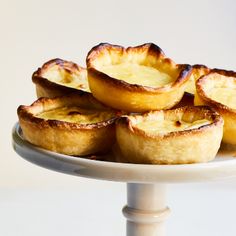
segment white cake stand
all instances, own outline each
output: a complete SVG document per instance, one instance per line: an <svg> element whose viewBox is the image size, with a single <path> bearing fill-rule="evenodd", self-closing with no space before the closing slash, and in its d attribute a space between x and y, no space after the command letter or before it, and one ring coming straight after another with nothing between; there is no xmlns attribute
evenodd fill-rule
<svg viewBox="0 0 236 236"><path fill-rule="evenodd" d="M166 220L170 213L169 209L166 205L166 185L169 183L176 183L199 182L211 181L236 176L236 151L236 147L228 146L223 147L214 161L208 163L198 164L176 165L151 165L133 164L92 160L59 154L42 149L35 146L24 140L20 127L17 123L13 130L13 146L16 152L25 159L35 164L49 169L72 175L105 180L127 182L127 204L123 209L123 213L127 220L127 236L165 236L165 229L164 225Z"/></svg>

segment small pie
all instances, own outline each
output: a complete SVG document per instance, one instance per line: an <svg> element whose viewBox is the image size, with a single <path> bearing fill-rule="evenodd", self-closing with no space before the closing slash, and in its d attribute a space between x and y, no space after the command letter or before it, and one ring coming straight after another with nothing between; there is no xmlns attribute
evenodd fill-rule
<svg viewBox="0 0 236 236"><path fill-rule="evenodd" d="M210 71L210 69L204 65L199 65L197 64L192 66L192 72L190 77L187 83L187 87L186 87L185 91L191 94L195 94L196 92L196 88L195 84L198 79L202 76L208 74Z"/></svg>
<svg viewBox="0 0 236 236"><path fill-rule="evenodd" d="M54 59L45 63L43 66L33 73L32 80L36 84L36 89L37 97L49 97L51 98L59 96L66 95L70 93L79 93L90 92L88 85L87 74L87 70L72 62L59 59Z"/></svg>
<svg viewBox="0 0 236 236"><path fill-rule="evenodd" d="M118 115L118 112L104 106L94 99L91 94L87 93L82 94L72 94L65 96L54 98L41 98L36 101L30 106L19 106L18 111L19 122L23 132L23 134L27 141L40 147L56 152L65 154L78 156L79 155L84 156L86 155L104 153L109 150L115 141L115 126L114 122Z"/></svg>
<svg viewBox="0 0 236 236"><path fill-rule="evenodd" d="M217 112L221 114L224 120L224 129L223 142L231 144L236 145L236 72L214 69L207 75L202 77L197 81L196 85L197 93L194 100L195 105L208 105L214 108Z"/></svg>
<svg viewBox="0 0 236 236"><path fill-rule="evenodd" d="M165 109L170 108L177 104L181 99L184 93L187 82L191 74L191 65L176 65L171 59L167 58L161 49L154 44L150 43L134 47L125 48L121 46L102 43L91 49L87 56L86 62L87 64L89 87L94 97L103 103L114 108L131 112L141 112L151 110Z"/></svg>
<svg viewBox="0 0 236 236"><path fill-rule="evenodd" d="M142 115L137 115L123 116L118 119L116 125L116 136L118 145L123 157L121 159L132 163L155 164L183 164L203 162L207 162L214 159L220 146L223 132L223 118L216 112L208 107L194 107L188 106L170 110L151 111Z"/></svg>

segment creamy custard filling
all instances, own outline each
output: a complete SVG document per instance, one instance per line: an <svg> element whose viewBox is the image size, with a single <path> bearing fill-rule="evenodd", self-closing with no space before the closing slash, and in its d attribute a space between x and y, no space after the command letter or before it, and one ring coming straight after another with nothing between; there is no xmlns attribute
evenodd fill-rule
<svg viewBox="0 0 236 236"><path fill-rule="evenodd" d="M160 121L154 120L150 120L138 123L136 126L137 127L142 130L151 134L164 134L177 131L189 130L198 128L202 126L210 124L212 122L206 119L200 119L202 120L197 120L193 122L179 121L168 120Z"/></svg>
<svg viewBox="0 0 236 236"><path fill-rule="evenodd" d="M231 108L236 109L236 88L220 87L218 88L214 88L211 90L207 92L208 96L213 100L218 102Z"/></svg>
<svg viewBox="0 0 236 236"><path fill-rule="evenodd" d="M152 87L161 87L172 82L173 82L173 78L167 74L159 71L160 70L155 69L155 68L142 65L128 63L124 63L122 64L103 66L101 69L102 72L110 76L111 77L124 81L131 84L135 84Z"/></svg>
<svg viewBox="0 0 236 236"><path fill-rule="evenodd" d="M87 124L91 124L100 122L108 120L115 116L114 112L102 111L95 110L89 109L84 109L77 107L63 107L59 108L43 112L36 115L36 117L48 120L57 120L69 122L74 123Z"/></svg>
<svg viewBox="0 0 236 236"><path fill-rule="evenodd" d="M71 73L64 71L66 70L58 69L58 68L54 70L52 69L45 72L44 71L43 77L55 83L65 86L82 90L90 92L87 78L87 74L82 72L77 72L80 74L75 73Z"/></svg>

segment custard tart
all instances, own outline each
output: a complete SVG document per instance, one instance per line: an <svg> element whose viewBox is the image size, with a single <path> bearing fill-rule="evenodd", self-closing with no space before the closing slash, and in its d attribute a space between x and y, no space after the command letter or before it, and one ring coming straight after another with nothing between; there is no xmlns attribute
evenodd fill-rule
<svg viewBox="0 0 236 236"><path fill-rule="evenodd" d="M103 43L92 48L88 54L86 59L88 74L89 87L94 97L103 103L114 108L132 112L141 112L150 110L165 109L170 108L177 104L181 99L184 93L186 85L191 73L191 65L176 65L171 59L167 58L161 49L154 44L150 43L134 47L125 48L120 46Z"/></svg>
<svg viewBox="0 0 236 236"><path fill-rule="evenodd" d="M192 66L192 70L191 75L187 83L186 89L185 90L187 93L194 94L196 93L196 88L195 84L198 79L202 76L208 74L210 71L210 69L204 65L201 65L197 64Z"/></svg>
<svg viewBox="0 0 236 236"><path fill-rule="evenodd" d="M87 70L84 68L72 62L59 59L54 59L45 63L43 66L33 73L32 80L36 84L36 89L37 97L48 97L52 98L54 97L66 95L72 93L81 93L90 92L88 84L87 75Z"/></svg>
<svg viewBox="0 0 236 236"><path fill-rule="evenodd" d="M223 142L231 144L236 145L236 72L214 69L207 75L202 77L197 81L196 85L197 93L194 100L195 105L208 105L214 108L217 112L221 114L224 120L224 129Z"/></svg>
<svg viewBox="0 0 236 236"><path fill-rule="evenodd" d="M117 141L123 160L133 163L156 164L183 164L203 162L207 162L215 158L221 142L223 131L223 118L216 112L208 107L194 107L188 106L170 110L151 111L142 115L137 115L123 116L116 121L116 135Z"/></svg>
<svg viewBox="0 0 236 236"><path fill-rule="evenodd" d="M104 106L94 99L91 94L85 94L75 94L54 98L41 98L36 101L30 106L19 106L18 111L19 122L25 138L29 142L45 149L60 153L77 156L79 155L83 156L86 155L104 153L110 149L115 140L115 126L114 122L118 115L118 112Z"/></svg>

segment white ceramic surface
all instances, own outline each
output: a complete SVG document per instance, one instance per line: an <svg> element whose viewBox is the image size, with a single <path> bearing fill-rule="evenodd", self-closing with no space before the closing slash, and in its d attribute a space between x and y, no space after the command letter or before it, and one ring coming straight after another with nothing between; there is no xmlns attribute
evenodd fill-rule
<svg viewBox="0 0 236 236"><path fill-rule="evenodd" d="M176 165L163 165L133 164L113 162L91 160L83 158L64 155L45 150L35 146L24 140L21 130L17 123L13 129L13 147L18 154L27 160L33 163L46 168L57 171L69 174L92 178L133 183L176 183L199 182L211 181L236 176L236 148L227 147L223 150L219 152L215 160L211 162L198 164Z"/></svg>
<svg viewBox="0 0 236 236"><path fill-rule="evenodd" d="M127 183L127 205L123 209L123 213L127 220L127 226L126 224L127 232L127 236L164 236L166 231L165 230L165 222L168 217L170 213L170 209L166 205L166 185L144 184Z"/></svg>

